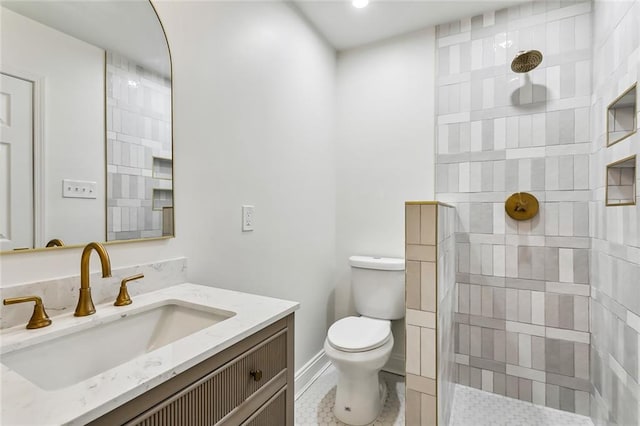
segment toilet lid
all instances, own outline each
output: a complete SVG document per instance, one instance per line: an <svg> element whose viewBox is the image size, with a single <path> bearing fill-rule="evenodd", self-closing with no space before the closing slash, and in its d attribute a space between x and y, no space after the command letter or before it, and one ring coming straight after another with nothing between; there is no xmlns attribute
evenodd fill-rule
<svg viewBox="0 0 640 426"><path fill-rule="evenodd" d="M357 317L351 316L342 319L336 322L329 328L327 338L329 343L338 350L349 352L361 352L377 348L387 342L391 336L391 332L390 321L363 317Z"/></svg>

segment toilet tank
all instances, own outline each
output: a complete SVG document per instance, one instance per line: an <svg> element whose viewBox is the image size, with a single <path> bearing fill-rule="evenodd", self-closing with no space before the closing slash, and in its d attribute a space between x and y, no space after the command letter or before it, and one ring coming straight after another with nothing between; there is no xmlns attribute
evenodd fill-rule
<svg viewBox="0 0 640 426"><path fill-rule="evenodd" d="M349 258L351 269L351 283L355 306L358 313L367 317L390 320L402 319L405 315L405 268L404 259L363 256L353 256Z"/></svg>

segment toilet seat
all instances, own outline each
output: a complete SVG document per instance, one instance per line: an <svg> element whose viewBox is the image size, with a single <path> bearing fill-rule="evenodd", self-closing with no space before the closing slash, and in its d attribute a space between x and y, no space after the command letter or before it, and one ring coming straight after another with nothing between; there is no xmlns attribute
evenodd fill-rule
<svg viewBox="0 0 640 426"><path fill-rule="evenodd" d="M357 317L351 316L342 319L334 323L329 329L327 335L327 342L333 347L338 350L346 352L363 352L375 349L385 344L392 337L390 321L370 318L366 317Z"/></svg>

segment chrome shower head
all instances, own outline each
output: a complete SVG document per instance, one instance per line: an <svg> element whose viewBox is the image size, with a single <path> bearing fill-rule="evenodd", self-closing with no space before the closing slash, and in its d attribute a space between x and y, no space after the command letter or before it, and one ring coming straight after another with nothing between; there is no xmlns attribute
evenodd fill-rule
<svg viewBox="0 0 640 426"><path fill-rule="evenodd" d="M513 72L520 73L525 73L530 71L537 67L542 61L543 57L542 53L537 50L530 50L526 51L521 51L517 53L511 64L511 68Z"/></svg>

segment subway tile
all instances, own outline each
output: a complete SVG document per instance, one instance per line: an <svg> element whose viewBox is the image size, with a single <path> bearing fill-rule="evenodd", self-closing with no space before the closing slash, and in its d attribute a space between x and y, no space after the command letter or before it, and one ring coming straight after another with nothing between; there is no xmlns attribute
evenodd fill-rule
<svg viewBox="0 0 640 426"><path fill-rule="evenodd" d="M416 245L412 244L406 244L406 259L409 260L421 261L430 262L435 262L435 246Z"/></svg>
<svg viewBox="0 0 640 426"><path fill-rule="evenodd" d="M590 334L587 332L583 332L577 331L558 328L546 327L546 337L556 339L568 340L569 341L581 343L590 343ZM508 328L508 322L507 324L507 330Z"/></svg>
<svg viewBox="0 0 640 426"><path fill-rule="evenodd" d="M519 394L519 378L511 375L507 375L506 378L506 396L509 397L517 399Z"/></svg>
<svg viewBox="0 0 640 426"><path fill-rule="evenodd" d="M575 412L575 390L567 388L561 386L559 390L559 399L560 409L571 412Z"/></svg>
<svg viewBox="0 0 640 426"><path fill-rule="evenodd" d="M477 368L483 370L489 370L500 373L505 373L506 365L505 363L483 358L473 357L469 357L469 366Z"/></svg>
<svg viewBox="0 0 640 426"><path fill-rule="evenodd" d="M506 375L501 373L497 373L495 371L493 374L493 393L495 393L501 395L506 395Z"/></svg>
<svg viewBox="0 0 640 426"><path fill-rule="evenodd" d="M469 386L473 387L477 389L481 389L482 384L481 371L480 369L472 367L469 367Z"/></svg>
<svg viewBox="0 0 640 426"><path fill-rule="evenodd" d="M420 205L420 244L427 245L436 245L436 205Z"/></svg>
<svg viewBox="0 0 640 426"><path fill-rule="evenodd" d="M421 344L420 339L421 338L420 331L420 327L410 325L406 325L406 369L407 373L412 374L420 375L421 370L420 363Z"/></svg>
<svg viewBox="0 0 640 426"><path fill-rule="evenodd" d="M470 348L469 353L471 356L480 357L482 356L482 351L481 347L482 341L482 327L471 326L469 327L470 335Z"/></svg>
<svg viewBox="0 0 640 426"><path fill-rule="evenodd" d="M406 261L405 265L406 273L405 277L406 285L406 306L410 309L420 309L420 288L421 284L420 279L420 262L412 261Z"/></svg>
<svg viewBox="0 0 640 426"><path fill-rule="evenodd" d="M425 327L435 329L436 327L436 322L435 313L431 312L423 311L412 309L406 309L406 325L413 325L421 327Z"/></svg>
<svg viewBox="0 0 640 426"><path fill-rule="evenodd" d="M546 362L545 350L546 348L545 342L545 338L536 336L531 336L531 356L532 360L531 364L532 368L539 370L545 370Z"/></svg>
<svg viewBox="0 0 640 426"><path fill-rule="evenodd" d="M537 325L528 324L519 322L510 321L506 321L506 331L514 332L519 333L524 333L537 336L544 337L545 335L545 327ZM568 329L564 331L569 331Z"/></svg>
<svg viewBox="0 0 640 426"><path fill-rule="evenodd" d="M560 386L546 383L545 388L546 406L553 408L560 409L560 395L559 397L560 390Z"/></svg>
<svg viewBox="0 0 640 426"><path fill-rule="evenodd" d="M527 290L518 290L518 321L522 323L531 323L531 292Z"/></svg>
<svg viewBox="0 0 640 426"><path fill-rule="evenodd" d="M413 389L407 388L406 391L406 399L405 401L406 405L405 410L406 420L407 424L413 424L417 425L421 423L421 393Z"/></svg>
<svg viewBox="0 0 640 426"><path fill-rule="evenodd" d="M407 205L405 208L406 216L405 220L406 226L406 233L405 238L406 244L420 244L420 210L421 206L417 205Z"/></svg>
<svg viewBox="0 0 640 426"><path fill-rule="evenodd" d="M519 355L519 360L518 365L529 368L531 368L532 361L531 356L532 358L531 340L532 336L524 334L519 334L519 338L518 343L519 347L518 351Z"/></svg>
<svg viewBox="0 0 640 426"><path fill-rule="evenodd" d="M498 330L505 330L505 322L504 320L479 316L469 315L469 324L472 325Z"/></svg>
<svg viewBox="0 0 640 426"><path fill-rule="evenodd" d="M507 364L506 367L506 374L522 378L526 378L530 380L534 380L542 382L546 382L546 373L543 371L536 370L515 365Z"/></svg>
<svg viewBox="0 0 640 426"><path fill-rule="evenodd" d="M436 381L432 379L412 374L407 374L405 378L406 382L406 388L414 390L423 393L435 396L436 394Z"/></svg>
<svg viewBox="0 0 640 426"><path fill-rule="evenodd" d="M519 394L518 398L521 400L531 402L532 400L532 381L528 379L523 378L519 378L518 385L519 383Z"/></svg>
<svg viewBox="0 0 640 426"><path fill-rule="evenodd" d="M420 376L436 379L436 370L437 372L436 363L436 333L434 329L426 328L421 328L420 333Z"/></svg>
<svg viewBox="0 0 640 426"><path fill-rule="evenodd" d="M436 312L436 306L437 302L436 297L436 264L433 262L420 262L421 288L420 292L421 298L421 310L426 311Z"/></svg>
<svg viewBox="0 0 640 426"><path fill-rule="evenodd" d="M562 387L589 392L591 391L591 384L589 380L582 379L548 372L546 374L546 382L549 384L557 385Z"/></svg>
<svg viewBox="0 0 640 426"><path fill-rule="evenodd" d="M420 424L427 426L437 426L437 400L435 396L425 394L421 394L421 419Z"/></svg>
<svg viewBox="0 0 640 426"><path fill-rule="evenodd" d="M573 329L574 311L574 296L570 295L559 295L558 312L558 327L568 329Z"/></svg>
<svg viewBox="0 0 640 426"><path fill-rule="evenodd" d="M565 376L574 376L574 344L573 342L547 338L545 342L545 351L546 371L552 373L561 374Z"/></svg>
<svg viewBox="0 0 640 426"><path fill-rule="evenodd" d="M492 329L482 328L481 331L481 340L482 338L481 346L481 350L482 358L493 359L494 357L493 348L494 350L494 344L493 340L494 334Z"/></svg>

